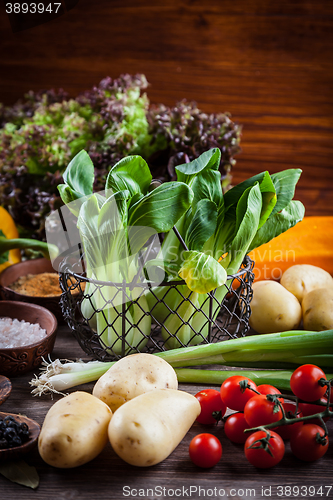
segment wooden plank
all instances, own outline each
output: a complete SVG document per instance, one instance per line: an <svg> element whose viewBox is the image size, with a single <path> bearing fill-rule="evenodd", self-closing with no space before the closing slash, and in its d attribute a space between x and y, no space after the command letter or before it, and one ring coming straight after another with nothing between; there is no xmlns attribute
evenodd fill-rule
<svg viewBox="0 0 333 500"><path fill-rule="evenodd" d="M242 0L238 2L213 0L206 2L170 0L157 4L147 0L97 1L81 0L76 7L57 19L29 30L13 34L4 10L0 11L1 48L0 55L0 101L12 103L29 89L52 88L63 88L73 96L95 85L105 76L117 77L122 73L144 73L150 83L147 93L151 103L163 103L172 107L180 99L195 100L201 109L208 113L230 112L233 120L243 125L242 153L236 157L237 163L234 172L234 183L265 168L272 172L285 168L301 168L303 172L299 186L305 201L309 200L308 214L332 213L331 191L333 187L332 175L333 131L333 67L331 62L333 45L333 1L281 2L266 2L262 0Z"/></svg>

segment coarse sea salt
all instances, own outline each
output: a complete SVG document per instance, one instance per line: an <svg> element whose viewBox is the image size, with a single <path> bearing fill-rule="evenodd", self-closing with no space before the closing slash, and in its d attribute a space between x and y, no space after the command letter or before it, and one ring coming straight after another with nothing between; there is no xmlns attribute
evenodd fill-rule
<svg viewBox="0 0 333 500"><path fill-rule="evenodd" d="M30 345L42 340L48 335L45 329L41 328L39 324L32 324L23 320L13 319L8 317L0 318L0 348L15 348Z"/></svg>

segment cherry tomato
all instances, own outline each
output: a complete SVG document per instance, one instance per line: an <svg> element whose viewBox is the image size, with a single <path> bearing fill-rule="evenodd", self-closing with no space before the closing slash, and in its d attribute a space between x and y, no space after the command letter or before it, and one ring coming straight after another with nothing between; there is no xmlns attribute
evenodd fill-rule
<svg viewBox="0 0 333 500"><path fill-rule="evenodd" d="M247 402L244 408L244 414L245 418L248 423L250 428L268 424L279 421L283 416L282 411L277 402L271 401L264 395L260 394L253 397Z"/></svg>
<svg viewBox="0 0 333 500"><path fill-rule="evenodd" d="M281 394L281 392L275 387L271 385L267 384L262 384L258 386L257 385L257 389L260 393L265 395L270 394ZM279 399L283 404L284 400L283 398L279 398Z"/></svg>
<svg viewBox="0 0 333 500"><path fill-rule="evenodd" d="M275 432L281 436L283 440L289 440L293 434L297 433L302 426L304 421L301 421L296 423L287 425L283 425L275 428ZM285 402L283 405L287 418L300 418L303 416L302 412L298 409L297 413L295 416L296 406L294 403L289 403Z"/></svg>
<svg viewBox="0 0 333 500"><path fill-rule="evenodd" d="M315 365L309 364L305 364L298 367L293 373L290 380L290 384L292 392L299 398L310 402L318 400L324 395L327 389L327 385L321 386L319 382L320 379L325 379L326 381L326 376L322 369Z"/></svg>
<svg viewBox="0 0 333 500"><path fill-rule="evenodd" d="M296 457L304 461L315 461L322 457L328 449L329 443L328 437L323 438L325 432L323 428L315 424L304 424L300 429L298 433L292 435L290 441L291 451Z"/></svg>
<svg viewBox="0 0 333 500"><path fill-rule="evenodd" d="M206 389L197 393L195 396L198 400L201 406L201 411L200 415L196 419L199 423L204 424L213 424L220 420L224 415L227 409L221 398L219 390L210 389Z"/></svg>
<svg viewBox="0 0 333 500"><path fill-rule="evenodd" d="M200 467L204 468L208 468L212 467L218 463L221 458L222 454L222 446L220 442L214 435L207 433L202 433L194 437L190 443L189 448L189 454L190 458L194 464Z"/></svg>
<svg viewBox="0 0 333 500"><path fill-rule="evenodd" d="M234 413L229 416L226 420L224 426L224 430L226 435L230 441L237 443L244 443L250 434L251 433L244 433L244 430L250 428L244 417L244 413L238 412L239 413Z"/></svg>
<svg viewBox="0 0 333 500"><path fill-rule="evenodd" d="M251 380L246 377L234 375L225 380L222 384L220 391L222 400L227 407L234 410L239 411L243 411L245 406L246 402L256 394L257 387L255 383ZM246 385L250 386L254 391L246 387Z"/></svg>
<svg viewBox="0 0 333 500"><path fill-rule="evenodd" d="M281 461L285 452L285 446L282 438L273 431L269 431L268 437L266 431L256 431L247 438L244 447L245 456L250 463L256 467L261 468L269 468L275 465Z"/></svg>

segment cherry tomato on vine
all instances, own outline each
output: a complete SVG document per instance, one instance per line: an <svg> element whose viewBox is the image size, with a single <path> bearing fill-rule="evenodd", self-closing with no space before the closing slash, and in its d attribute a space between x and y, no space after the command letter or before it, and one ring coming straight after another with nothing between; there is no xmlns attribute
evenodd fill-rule
<svg viewBox="0 0 333 500"><path fill-rule="evenodd" d="M244 376L235 375L228 378L222 383L220 391L221 397L222 400L227 407L233 410L239 411L243 411L245 406L246 402L256 394L257 388L256 384L251 380ZM253 390L249 389L250 386Z"/></svg>
<svg viewBox="0 0 333 500"><path fill-rule="evenodd" d="M261 468L269 468L275 465L281 461L285 452L285 446L282 438L278 434L273 431L256 431L247 438L244 447L245 456L250 463L256 467Z"/></svg>
<svg viewBox="0 0 333 500"><path fill-rule="evenodd" d="M257 389L260 393L261 394L267 395L268 394L281 394L281 392L275 387L269 384L262 384L258 386L257 385ZM279 399L283 404L284 400L283 398L279 398Z"/></svg>
<svg viewBox="0 0 333 500"><path fill-rule="evenodd" d="M314 424L304 424L299 431L299 432L291 436L290 443L292 453L298 458L304 461L308 461L308 462L317 460L323 456L327 451L329 444L329 440L327 436L323 437L325 433L324 429L318 425Z"/></svg>
<svg viewBox="0 0 333 500"><path fill-rule="evenodd" d="M256 427L276 422L283 417L282 411L277 401L270 401L266 395L260 394L252 397L246 404L244 408L244 413L245 419L249 425L249 427Z"/></svg>
<svg viewBox="0 0 333 500"><path fill-rule="evenodd" d="M244 430L250 428L244 417L244 413L238 412L230 415L226 420L224 424L224 430L227 437L230 441L237 443L244 443L250 434L251 433L245 433Z"/></svg>
<svg viewBox="0 0 333 500"><path fill-rule="evenodd" d="M293 434L297 433L302 426L304 421L300 421L293 424L289 424L280 426L275 428L275 432L281 436L283 440L289 440ZM296 404L292 403L285 402L283 405L285 412L287 418L300 418L304 415L302 413L299 409L295 415L296 408Z"/></svg>
<svg viewBox="0 0 333 500"><path fill-rule="evenodd" d="M293 393L299 398L310 402L318 400L324 395L327 389L326 385L321 386L319 380L323 379L326 380L326 376L323 370L317 366L312 364L305 364L298 367L293 373L290 379L290 386Z"/></svg>
<svg viewBox="0 0 333 500"><path fill-rule="evenodd" d="M219 440L214 435L207 433L199 434L192 439L189 446L189 454L190 458L194 464L202 468L208 468L212 467L218 463L221 458L222 454L222 446Z"/></svg>
<svg viewBox="0 0 333 500"><path fill-rule="evenodd" d="M201 413L196 419L199 423L204 424L213 424L219 421L224 415L226 411L227 407L223 402L221 398L219 390L210 389L206 389L198 392L195 396L198 400L200 404L201 408Z"/></svg>

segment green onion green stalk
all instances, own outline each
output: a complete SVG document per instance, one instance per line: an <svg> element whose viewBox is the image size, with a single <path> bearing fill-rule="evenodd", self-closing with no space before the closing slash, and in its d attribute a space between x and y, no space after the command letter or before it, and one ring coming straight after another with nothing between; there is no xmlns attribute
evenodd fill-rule
<svg viewBox="0 0 333 500"><path fill-rule="evenodd" d="M333 329L321 332L301 331L293 331L244 337L215 343L175 349L154 354L167 361L175 368L179 382L205 384L220 384L229 376L241 373L259 383L268 383L274 385L281 390L290 390L289 381L294 369L305 361L310 364L322 359L319 366L327 372L333 370ZM97 361L85 362L67 362L63 364L59 359L49 363L45 362L40 377L35 377L30 383L33 388L32 393L37 396L48 392L56 392L60 393L72 387L95 381L107 371L116 362L103 362ZM208 366L219 363L230 368L238 366L246 367L245 363L242 364L244 349L247 355L252 355L252 359L248 366L252 370L215 370L195 368L201 364ZM275 358L267 363L268 370L255 370L261 367L261 356L275 351ZM285 363L287 358L290 362L291 369L278 370L276 365ZM331 373L326 373L328 378L332 378ZM310 353L315 350L314 356Z"/></svg>
<svg viewBox="0 0 333 500"><path fill-rule="evenodd" d="M26 238L18 238L8 239L4 236L2 231L0 229L0 263L7 262L8 258L7 252L14 249L30 249L42 253L45 258L56 258L58 254L58 249L55 245L51 245L44 242L32 239Z"/></svg>

